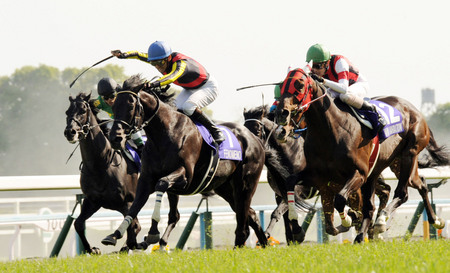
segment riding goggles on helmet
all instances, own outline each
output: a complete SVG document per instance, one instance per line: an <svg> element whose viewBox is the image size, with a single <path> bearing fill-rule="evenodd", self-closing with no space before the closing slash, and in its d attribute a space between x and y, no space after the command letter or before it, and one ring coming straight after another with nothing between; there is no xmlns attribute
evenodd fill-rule
<svg viewBox="0 0 450 273"><path fill-rule="evenodd" d="M313 68L317 69L326 68L327 62L322 62L320 63L315 63L313 64Z"/></svg>
<svg viewBox="0 0 450 273"><path fill-rule="evenodd" d="M158 60L150 61L150 64L153 66L162 66L166 63L166 59L160 59L162 60Z"/></svg>
<svg viewBox="0 0 450 273"><path fill-rule="evenodd" d="M115 98L116 94L114 93L111 94L103 96L103 98L105 101L108 100Z"/></svg>

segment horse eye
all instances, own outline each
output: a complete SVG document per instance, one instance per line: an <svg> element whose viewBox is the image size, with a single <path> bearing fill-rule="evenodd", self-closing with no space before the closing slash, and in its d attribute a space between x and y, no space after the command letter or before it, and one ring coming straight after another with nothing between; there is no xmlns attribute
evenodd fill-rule
<svg viewBox="0 0 450 273"><path fill-rule="evenodd" d="M294 82L294 88L299 91L301 91L304 87L304 83L303 83L298 80Z"/></svg>

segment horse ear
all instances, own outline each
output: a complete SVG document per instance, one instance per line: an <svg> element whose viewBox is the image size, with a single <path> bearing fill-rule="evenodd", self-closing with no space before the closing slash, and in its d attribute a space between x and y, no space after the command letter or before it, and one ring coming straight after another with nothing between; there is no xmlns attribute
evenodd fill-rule
<svg viewBox="0 0 450 273"><path fill-rule="evenodd" d="M87 94L86 101L89 101L91 97L92 93L92 89L88 95Z"/></svg>
<svg viewBox="0 0 450 273"><path fill-rule="evenodd" d="M309 74L311 72L312 68L313 61L312 60L308 63L306 63L303 69L303 71L307 74Z"/></svg>
<svg viewBox="0 0 450 273"><path fill-rule="evenodd" d="M69 99L69 101L72 102L74 101L74 99L70 94Z"/></svg>

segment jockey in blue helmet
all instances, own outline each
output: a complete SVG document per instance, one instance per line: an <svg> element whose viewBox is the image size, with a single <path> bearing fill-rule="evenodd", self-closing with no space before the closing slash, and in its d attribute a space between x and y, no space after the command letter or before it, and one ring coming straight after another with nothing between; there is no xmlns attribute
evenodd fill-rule
<svg viewBox="0 0 450 273"><path fill-rule="evenodd" d="M186 114L206 127L209 131L217 144L219 145L226 139L222 132L209 117L208 117L200 110L214 101L218 94L218 86L217 82L200 63L189 57L177 52L172 52L172 48L162 41L156 41L148 47L148 53L133 51L123 53L118 50L110 52L115 56L119 58L134 58L149 63L157 69L163 76L156 80L148 84L148 88L154 88L166 86L172 83L181 87L182 90L175 100L178 109L182 110Z"/></svg>

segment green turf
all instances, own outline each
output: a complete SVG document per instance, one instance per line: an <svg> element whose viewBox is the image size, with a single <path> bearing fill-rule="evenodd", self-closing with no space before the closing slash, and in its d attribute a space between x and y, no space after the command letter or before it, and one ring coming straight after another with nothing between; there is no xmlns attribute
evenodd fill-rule
<svg viewBox="0 0 450 273"><path fill-rule="evenodd" d="M95 256L88 256L84 255L74 258L59 258L5 262L0 264L0 272L123 272L210 272L214 273L227 272L365 272L390 272L450 272L450 240L410 241L397 240L389 242L379 242L357 245L332 243L328 244L305 244L286 247L271 247L264 249L254 249L246 248L234 250L213 250L175 251L168 253L152 252L154 253L114 254Z"/></svg>

